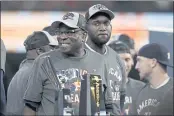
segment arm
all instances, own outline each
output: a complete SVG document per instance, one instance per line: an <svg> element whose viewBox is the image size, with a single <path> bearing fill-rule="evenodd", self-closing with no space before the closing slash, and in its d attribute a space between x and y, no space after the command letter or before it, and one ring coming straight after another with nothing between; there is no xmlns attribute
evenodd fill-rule
<svg viewBox="0 0 174 116"><path fill-rule="evenodd" d="M30 76L29 80L28 78L27 88L24 94L24 97L23 98L25 103L24 114L25 115L31 115L36 114L34 113L38 111L37 110L40 105L42 98L43 87L43 83L46 78L46 76L44 72L41 67L42 61L42 59L38 58L33 62L33 65L31 69L32 69Z"/></svg>
<svg viewBox="0 0 174 116"><path fill-rule="evenodd" d="M126 93L126 74L125 65L121 58L117 55L117 59L121 69L122 73L122 83L120 89L120 104L121 112L123 110L124 106L125 99Z"/></svg>
<svg viewBox="0 0 174 116"><path fill-rule="evenodd" d="M131 116L135 115L134 116L138 115L136 111L136 101L134 99L132 102L132 105L129 110L128 115L133 115Z"/></svg>
<svg viewBox="0 0 174 116"><path fill-rule="evenodd" d="M110 80L109 77L107 69L107 67L105 64L105 70L104 71L106 82L106 86L104 86L104 92L105 106L107 114L108 115L114 115L112 116L120 115L120 106L113 100L112 95L112 91L109 81Z"/></svg>

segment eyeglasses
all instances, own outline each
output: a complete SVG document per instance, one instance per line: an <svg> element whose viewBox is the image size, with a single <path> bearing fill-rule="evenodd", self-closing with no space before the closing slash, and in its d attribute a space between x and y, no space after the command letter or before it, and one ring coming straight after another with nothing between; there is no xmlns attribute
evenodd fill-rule
<svg viewBox="0 0 174 116"><path fill-rule="evenodd" d="M64 34L69 36L73 36L78 32L82 30L80 29L73 29L75 30L62 31L57 31L57 35L60 36Z"/></svg>

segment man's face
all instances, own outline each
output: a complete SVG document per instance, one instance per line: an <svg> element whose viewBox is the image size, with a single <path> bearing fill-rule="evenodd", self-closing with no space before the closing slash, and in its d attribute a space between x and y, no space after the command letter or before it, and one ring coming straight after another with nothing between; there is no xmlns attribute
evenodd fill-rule
<svg viewBox="0 0 174 116"><path fill-rule="evenodd" d="M100 45L106 44L109 40L111 35L112 28L111 24L110 19L103 15L99 15L97 16L93 19L89 19L89 21L87 23L87 28L88 34L94 43Z"/></svg>
<svg viewBox="0 0 174 116"><path fill-rule="evenodd" d="M127 53L119 53L119 55L124 62L125 62L126 71L126 75L127 77L133 65L133 60L131 54Z"/></svg>
<svg viewBox="0 0 174 116"><path fill-rule="evenodd" d="M59 30L58 36L57 38L59 45L59 49L64 53L72 53L78 49L82 47L82 41L83 37L82 30L80 29L73 29L63 24L61 24Z"/></svg>
<svg viewBox="0 0 174 116"><path fill-rule="evenodd" d="M141 80L146 79L148 79L149 78L152 71L152 68L150 62L151 64L150 59L140 56L137 56L137 62L135 68L138 70L140 77Z"/></svg>

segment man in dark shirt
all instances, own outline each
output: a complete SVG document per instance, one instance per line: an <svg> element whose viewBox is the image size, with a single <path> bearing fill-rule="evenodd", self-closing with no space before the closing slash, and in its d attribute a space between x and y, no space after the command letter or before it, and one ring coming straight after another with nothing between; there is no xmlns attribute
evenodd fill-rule
<svg viewBox="0 0 174 116"><path fill-rule="evenodd" d="M174 67L169 62L170 57L169 52L163 45L155 43L151 43L144 46L140 49L138 53L137 60L136 68L139 72L140 76L140 79L146 79L148 82L139 93L139 94L137 97L137 99L132 111L134 113L130 112L132 115L156 115L156 112L163 99L163 96L165 96L166 92L173 87L173 78L169 77L167 73L167 66L171 66Z"/></svg>
<svg viewBox="0 0 174 116"><path fill-rule="evenodd" d="M124 108L123 113L124 115L128 115L129 110L132 106L132 103L135 102L136 98L136 95L137 97L139 91L143 88L145 84L142 82L129 77L128 76L129 73L132 67L133 63L132 55L131 55L129 47L125 44L123 42L119 41L115 40L117 41L113 41L107 45L110 46L113 50L117 52L125 63L126 69L126 94Z"/></svg>
<svg viewBox="0 0 174 116"><path fill-rule="evenodd" d="M131 55L132 55L133 61L134 63L128 75L129 77L137 80L140 80L140 77L138 72L135 68L137 53L137 51L135 49L135 43L133 39L129 36L125 34L116 34L118 35L114 35L112 40L111 40L106 44L110 44L108 43L118 40L116 41L120 41L124 43L129 47Z"/></svg>
<svg viewBox="0 0 174 116"><path fill-rule="evenodd" d="M44 32L40 31L36 31L27 37L28 38L24 41L24 45L26 49L26 59L21 62L19 69L14 76L11 81L8 88L7 97L7 106L6 111L8 115L23 115L23 109L25 104L24 103L23 99L24 93L27 87L27 84L29 76L26 75L29 75L31 72L33 63L36 57L43 53L53 50L54 47L58 46L58 42L55 40L49 35Z"/></svg>
<svg viewBox="0 0 174 116"><path fill-rule="evenodd" d="M112 99L114 104L113 108L115 108L112 113L114 115L120 115L121 111L122 107L123 108L125 98L125 88L126 84L125 79L125 67L121 59L117 53L105 44L109 41L111 35L112 29L111 21L114 17L114 13L103 5L101 4L97 4L92 6L88 9L88 10L85 15L86 21L87 19L86 27L88 34L87 40L85 46L86 48L99 55L103 61L104 62L106 62L107 66L107 70L109 86L111 87L112 95L113 98Z"/></svg>
<svg viewBox="0 0 174 116"><path fill-rule="evenodd" d="M102 87L102 93L108 93L109 88L107 85L105 75L105 66L98 55L84 48L84 45L87 34L85 29L85 25L86 21L84 17L77 13L73 12L69 12L64 15L60 21L56 21L52 23L52 27L59 28L58 35L59 49L44 54L40 56L36 59L34 64L32 68L34 72L32 72L28 83L28 87L25 93L24 98L26 106L24 110L24 115L79 115L81 110L79 110L80 108L85 109L85 104L83 105L81 104L82 100L88 100L87 105L93 107L90 102L91 97L89 97L90 92L84 96L88 96L87 99L83 99L83 97L81 101L81 96L80 92L86 91L81 89L81 83L84 82L84 75L89 74L93 74L100 75L102 80ZM112 108L106 106L112 106L111 102L109 101L111 97L105 94L104 95L105 100L106 111L112 111ZM91 112L89 108L86 115L93 115L97 112Z"/></svg>

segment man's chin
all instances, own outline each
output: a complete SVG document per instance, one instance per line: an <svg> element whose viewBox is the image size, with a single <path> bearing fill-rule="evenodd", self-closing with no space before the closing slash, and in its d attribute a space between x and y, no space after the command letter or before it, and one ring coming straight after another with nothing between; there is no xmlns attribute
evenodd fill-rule
<svg viewBox="0 0 174 116"><path fill-rule="evenodd" d="M107 43L109 41L100 39L97 43L99 45L103 45Z"/></svg>
<svg viewBox="0 0 174 116"><path fill-rule="evenodd" d="M145 76L139 73L140 79L140 80L144 80L145 77L143 77Z"/></svg>
<svg viewBox="0 0 174 116"><path fill-rule="evenodd" d="M98 39L102 42L106 42L106 44L109 40L108 36L104 36L102 37L98 37Z"/></svg>
<svg viewBox="0 0 174 116"><path fill-rule="evenodd" d="M148 81L148 77L146 76L141 76L140 74L140 80L143 81Z"/></svg>

